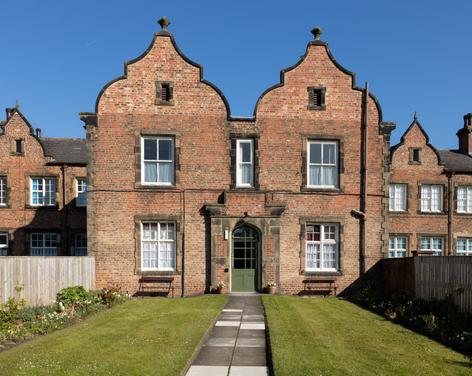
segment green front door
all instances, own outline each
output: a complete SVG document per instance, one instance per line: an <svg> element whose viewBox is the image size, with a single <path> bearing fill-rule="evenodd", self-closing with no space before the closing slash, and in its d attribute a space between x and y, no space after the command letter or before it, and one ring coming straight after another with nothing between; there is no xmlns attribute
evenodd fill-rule
<svg viewBox="0 0 472 376"><path fill-rule="evenodd" d="M232 281L231 290L234 292L248 292L257 290L258 272L258 260L259 238L258 232L253 228L246 226L236 228L233 232L232 241L233 241L232 274Z"/></svg>

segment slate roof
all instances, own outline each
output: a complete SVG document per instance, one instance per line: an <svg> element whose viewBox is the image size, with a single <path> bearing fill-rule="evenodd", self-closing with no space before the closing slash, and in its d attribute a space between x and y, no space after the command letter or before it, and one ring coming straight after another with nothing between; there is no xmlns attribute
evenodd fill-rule
<svg viewBox="0 0 472 376"><path fill-rule="evenodd" d="M54 159L54 163L77 164L85 165L87 162L87 158L86 143L84 139L70 138L41 138L40 140L44 147L46 155L51 155Z"/></svg>
<svg viewBox="0 0 472 376"><path fill-rule="evenodd" d="M437 150L442 164L444 165L445 169L450 171L457 172L472 172L472 158L470 155L461 153L457 150Z"/></svg>

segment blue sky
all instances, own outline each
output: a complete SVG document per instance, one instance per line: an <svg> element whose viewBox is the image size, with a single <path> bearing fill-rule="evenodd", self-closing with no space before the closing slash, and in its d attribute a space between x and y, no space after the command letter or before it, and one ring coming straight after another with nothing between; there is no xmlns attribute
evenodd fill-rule
<svg viewBox="0 0 472 376"><path fill-rule="evenodd" d="M346 68L356 73L359 87L369 80L370 87L381 103L385 120L398 122L392 141L396 142L411 122L414 111L418 111L420 121L428 133L433 144L441 148L455 148L457 144L455 133L463 124L462 115L472 111L472 30L470 23L472 2L466 1L345 0L329 1L207 0L137 1L109 0L93 1L3 0L0 27L0 107L13 106L18 98L22 111L35 127L41 127L46 135L52 137L84 137L84 132L77 114L82 111L93 111L97 94L108 81L123 73L123 62L138 56L148 47L154 32L160 29L156 21L165 14L172 22L170 29L183 53L204 67L204 77L217 85L229 100L233 116L251 116L257 98L268 87L278 82L280 70L294 64L304 52L313 26L320 25L324 31L322 39L328 43L336 59Z"/></svg>

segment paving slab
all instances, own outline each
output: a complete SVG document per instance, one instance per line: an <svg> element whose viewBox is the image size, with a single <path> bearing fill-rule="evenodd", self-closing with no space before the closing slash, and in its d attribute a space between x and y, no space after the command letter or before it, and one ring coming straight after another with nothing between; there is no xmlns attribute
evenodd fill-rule
<svg viewBox="0 0 472 376"><path fill-rule="evenodd" d="M253 294L239 294L235 296L231 294L225 307L220 314L188 371L185 376L270 376L267 364L265 321L264 313L260 296Z"/></svg>
<svg viewBox="0 0 472 376"><path fill-rule="evenodd" d="M229 376L269 376L269 372L268 367L262 366L232 366L229 372Z"/></svg>
<svg viewBox="0 0 472 376"><path fill-rule="evenodd" d="M189 369L186 375L187 376L227 376L228 374L229 367L225 366L204 366L192 365ZM232 374L235 375L240 375L238 374Z"/></svg>

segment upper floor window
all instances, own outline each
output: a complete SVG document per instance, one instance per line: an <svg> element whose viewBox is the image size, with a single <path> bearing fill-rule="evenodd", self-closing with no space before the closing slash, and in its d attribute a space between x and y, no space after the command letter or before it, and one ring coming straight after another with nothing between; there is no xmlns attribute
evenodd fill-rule
<svg viewBox="0 0 472 376"><path fill-rule="evenodd" d="M76 181L76 206L81 207L85 207L87 204L87 182L85 178L77 178Z"/></svg>
<svg viewBox="0 0 472 376"><path fill-rule="evenodd" d="M406 194L407 188L406 184L390 184L389 189L389 210L392 211L400 211L398 212L406 211Z"/></svg>
<svg viewBox="0 0 472 376"><path fill-rule="evenodd" d="M15 153L18 154L24 154L24 140L22 139L16 139L15 142Z"/></svg>
<svg viewBox="0 0 472 376"><path fill-rule="evenodd" d="M74 255L77 256L87 256L87 234L85 233L78 233L75 235L74 244Z"/></svg>
<svg viewBox="0 0 472 376"><path fill-rule="evenodd" d="M53 177L35 177L31 179L31 206L56 206L56 179Z"/></svg>
<svg viewBox="0 0 472 376"><path fill-rule="evenodd" d="M170 222L146 222L141 224L141 266L142 270L175 270L176 261L175 232L175 224Z"/></svg>
<svg viewBox="0 0 472 376"><path fill-rule="evenodd" d="M427 252L431 253L436 256L441 256L443 253L443 238L441 237L424 237L424 236L420 238L420 251Z"/></svg>
<svg viewBox="0 0 472 376"><path fill-rule="evenodd" d="M443 188L441 185L421 185L421 212L433 212L437 213L442 212L442 206L443 200L442 196Z"/></svg>
<svg viewBox="0 0 472 376"><path fill-rule="evenodd" d="M407 255L407 238L404 236L391 236L389 239L389 258L402 257L406 257Z"/></svg>
<svg viewBox="0 0 472 376"><path fill-rule="evenodd" d="M174 104L173 95L174 87L173 82L167 81L156 81L156 97L155 104L160 105L172 105Z"/></svg>
<svg viewBox="0 0 472 376"><path fill-rule="evenodd" d="M456 242L456 253L457 255L468 256L472 256L472 238L458 238Z"/></svg>
<svg viewBox="0 0 472 376"><path fill-rule="evenodd" d="M32 233L30 236L30 256L57 256L59 248L59 234L55 233Z"/></svg>
<svg viewBox="0 0 472 376"><path fill-rule="evenodd" d="M237 164L236 179L238 187L252 187L254 183L254 141L251 139L237 139L237 145L236 160Z"/></svg>
<svg viewBox="0 0 472 376"><path fill-rule="evenodd" d="M306 224L305 228L306 230L305 236L306 244L306 269L309 270L336 271L338 266L338 226L335 224Z"/></svg>
<svg viewBox="0 0 472 376"><path fill-rule="evenodd" d="M324 87L309 87L307 88L308 94L308 107L306 107L310 110L324 110L326 109L325 98L326 88Z"/></svg>
<svg viewBox="0 0 472 376"><path fill-rule="evenodd" d="M0 232L0 256L6 256L8 255L9 243L9 237L7 232Z"/></svg>
<svg viewBox="0 0 472 376"><path fill-rule="evenodd" d="M421 164L421 148L411 148L409 149L410 159L410 163L413 164Z"/></svg>
<svg viewBox="0 0 472 376"><path fill-rule="evenodd" d="M457 212L462 213L472 213L472 187L460 186L457 189Z"/></svg>
<svg viewBox="0 0 472 376"><path fill-rule="evenodd" d="M308 141L308 161L307 165L308 185L309 187L334 188L338 186L338 171L337 142L331 141Z"/></svg>
<svg viewBox="0 0 472 376"><path fill-rule="evenodd" d="M0 206L6 206L7 204L7 178L4 176L0 176Z"/></svg>
<svg viewBox="0 0 472 376"><path fill-rule="evenodd" d="M141 145L142 149L142 180L143 184L156 185L172 185L174 181L174 141L172 137L143 137Z"/></svg>

